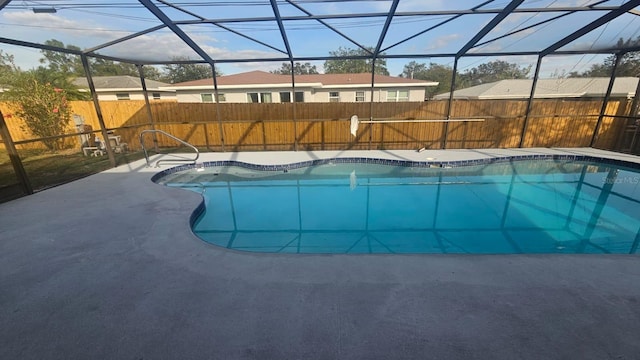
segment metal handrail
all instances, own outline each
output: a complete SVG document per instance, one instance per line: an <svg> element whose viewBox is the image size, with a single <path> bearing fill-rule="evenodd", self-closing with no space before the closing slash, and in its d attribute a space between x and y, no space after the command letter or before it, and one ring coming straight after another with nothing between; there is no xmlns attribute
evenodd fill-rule
<svg viewBox="0 0 640 360"><path fill-rule="evenodd" d="M168 137L188 147L192 148L195 152L195 158L186 158L171 154L166 154L179 158L177 159L160 159L155 163L155 167L159 167L160 162L187 162L195 164L199 156L199 150L193 145L162 130L149 129L141 131L139 137L141 146L144 152L145 157L148 168L151 166L147 150L144 145L144 138L143 138L146 133L159 133Z"/></svg>

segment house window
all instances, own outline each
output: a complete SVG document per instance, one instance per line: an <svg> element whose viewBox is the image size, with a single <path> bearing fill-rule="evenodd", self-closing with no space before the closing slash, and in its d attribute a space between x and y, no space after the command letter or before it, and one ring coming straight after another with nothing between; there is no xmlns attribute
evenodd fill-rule
<svg viewBox="0 0 640 360"><path fill-rule="evenodd" d="M202 93L204 94L199 94L201 95L201 99L203 103L213 103L213 94L209 93Z"/></svg>
<svg viewBox="0 0 640 360"><path fill-rule="evenodd" d="M291 102L291 97L290 92L280 92L280 102L284 103L288 103Z"/></svg>
<svg viewBox="0 0 640 360"><path fill-rule="evenodd" d="M340 101L339 92L329 92L329 102L338 102Z"/></svg>
<svg viewBox="0 0 640 360"><path fill-rule="evenodd" d="M161 98L161 94L156 92L152 93L152 96L154 100L160 100Z"/></svg>
<svg viewBox="0 0 640 360"><path fill-rule="evenodd" d="M217 97L217 101L220 102L226 102L226 97L224 93L218 93Z"/></svg>
<svg viewBox="0 0 640 360"><path fill-rule="evenodd" d="M117 100L130 100L130 98L129 93L116 93L116 96Z"/></svg>
<svg viewBox="0 0 640 360"><path fill-rule="evenodd" d="M250 103L271 103L272 101L271 93L247 93L247 101Z"/></svg>
<svg viewBox="0 0 640 360"><path fill-rule="evenodd" d="M280 99L282 103L287 103L291 102L291 93L289 92L280 92ZM304 92L295 92L295 102L304 102Z"/></svg>
<svg viewBox="0 0 640 360"><path fill-rule="evenodd" d="M409 99L409 91L407 90L389 90L387 93L387 101L389 102L393 102L408 101Z"/></svg>
<svg viewBox="0 0 640 360"><path fill-rule="evenodd" d="M357 102L364 102L365 100L365 92L363 91L356 91L355 100Z"/></svg>

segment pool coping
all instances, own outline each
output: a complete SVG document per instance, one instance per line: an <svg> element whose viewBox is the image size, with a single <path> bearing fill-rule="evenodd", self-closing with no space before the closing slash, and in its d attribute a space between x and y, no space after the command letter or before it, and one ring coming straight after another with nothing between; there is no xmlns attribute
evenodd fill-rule
<svg viewBox="0 0 640 360"><path fill-rule="evenodd" d="M468 160L434 161L423 161L388 159L369 157L333 157L283 164L266 165L234 160L228 160L206 161L193 164L184 164L160 171L151 177L151 181L156 182L166 175L197 168L220 167L233 166L260 171L285 171L314 166L330 164L365 164L410 167L429 168L451 168L483 165L516 161L535 160L580 161L591 161L603 164L622 166L640 170L640 163L619 159L601 156L569 154L540 154L536 155L519 155L492 157Z"/></svg>

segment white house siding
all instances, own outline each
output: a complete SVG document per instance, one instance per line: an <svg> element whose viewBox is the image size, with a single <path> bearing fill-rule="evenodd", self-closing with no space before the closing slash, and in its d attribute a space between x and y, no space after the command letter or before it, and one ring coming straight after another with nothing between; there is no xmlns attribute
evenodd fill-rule
<svg viewBox="0 0 640 360"><path fill-rule="evenodd" d="M321 89L316 89L316 90L313 96L314 97L313 102L330 102L330 92L339 92L339 102L356 102L356 92L364 91L364 102L370 101L371 97L371 88L347 89L338 89L325 88ZM377 93L374 92L374 101L378 101Z"/></svg>
<svg viewBox="0 0 640 360"><path fill-rule="evenodd" d="M304 92L304 102L330 102L330 92L339 92L339 102L356 102L356 92L360 91L364 92L364 102L371 102L371 89L366 87L345 89L343 88L304 88L296 88L296 92ZM271 93L271 103L281 103L280 92L291 92L290 89L267 88L247 89L225 89L221 88L218 92L225 95L224 103L247 103L247 93ZM376 88L373 93L373 102L387 101L387 90L409 90L409 95L408 101L424 101L425 93L425 89L421 87L408 88L410 87L386 88ZM193 103L201 103L202 99L201 94L213 94L213 89L184 89L186 90L177 89L176 96L178 102Z"/></svg>
<svg viewBox="0 0 640 360"><path fill-rule="evenodd" d="M231 103L248 103L247 94L250 93L271 93L271 103L281 103L280 92L291 92L291 89L223 89L219 89L218 94L224 94L224 101L220 102ZM179 90L176 92L177 102L198 103L202 102L202 98L201 94L212 94L214 93L213 89L202 89L198 90ZM298 89L297 87L296 92L304 92L304 101L309 103L313 95L310 89Z"/></svg>
<svg viewBox="0 0 640 360"><path fill-rule="evenodd" d="M141 92L126 91L108 92L104 92L100 91L102 92L98 92L98 99L101 101L118 101L117 94L129 94L129 100L144 100L144 94ZM160 100L176 100L176 94L172 92L160 92ZM155 91L148 91L148 97L150 101L154 101L153 93L159 93Z"/></svg>
<svg viewBox="0 0 640 360"><path fill-rule="evenodd" d="M371 101L371 88L367 87L362 88L340 89L323 88L322 90L316 90L314 97L315 97L314 102L330 102L330 92L339 92L339 102L356 102L356 92L363 91L364 93L364 102L367 102ZM389 90L406 90L409 92L408 101L417 102L424 101L425 97L425 89L422 87L382 87L384 88L375 87L373 94L373 102L387 102L387 95Z"/></svg>

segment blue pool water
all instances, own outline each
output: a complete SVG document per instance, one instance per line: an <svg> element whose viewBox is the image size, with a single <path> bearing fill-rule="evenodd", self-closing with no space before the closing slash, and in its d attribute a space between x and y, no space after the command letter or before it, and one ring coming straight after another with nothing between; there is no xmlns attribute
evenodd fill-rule
<svg viewBox="0 0 640 360"><path fill-rule="evenodd" d="M227 248L246 251L292 253L463 253L486 254L535 253L611 253L636 254L640 239L640 173L632 169L613 165L574 161L535 160L515 161L451 168L424 168L353 163L321 165L288 170L262 171L233 166L220 166L182 171L163 177L159 182L169 186L186 188L204 194L205 209L194 222L193 231L204 241Z"/></svg>

